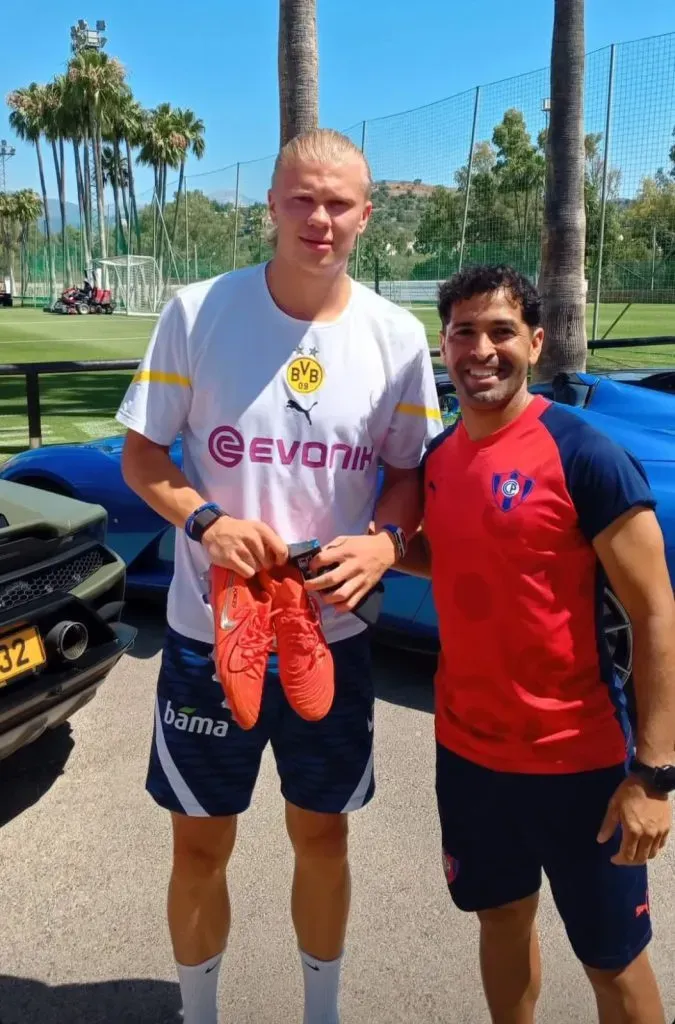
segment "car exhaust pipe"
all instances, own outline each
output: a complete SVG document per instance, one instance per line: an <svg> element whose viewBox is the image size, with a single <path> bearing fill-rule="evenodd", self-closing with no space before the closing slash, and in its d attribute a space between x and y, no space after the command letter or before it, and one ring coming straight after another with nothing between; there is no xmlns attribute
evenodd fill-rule
<svg viewBox="0 0 675 1024"><path fill-rule="evenodd" d="M89 636L87 628L83 623L66 620L59 623L50 630L45 639L45 644L48 649L64 660L72 662L77 660L86 652Z"/></svg>

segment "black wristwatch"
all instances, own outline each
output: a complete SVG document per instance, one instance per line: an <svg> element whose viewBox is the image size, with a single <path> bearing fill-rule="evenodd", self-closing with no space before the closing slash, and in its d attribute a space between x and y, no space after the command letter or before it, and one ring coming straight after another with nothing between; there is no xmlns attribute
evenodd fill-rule
<svg viewBox="0 0 675 1024"><path fill-rule="evenodd" d="M635 775L645 782L654 790L660 793L669 793L675 791L675 765L666 765L655 767L647 765L633 757L629 764L629 769L631 774Z"/></svg>
<svg viewBox="0 0 675 1024"><path fill-rule="evenodd" d="M194 541L201 542L204 532L213 522L222 517L228 514L215 503L206 503L194 510L188 518L185 524L185 531L188 537Z"/></svg>

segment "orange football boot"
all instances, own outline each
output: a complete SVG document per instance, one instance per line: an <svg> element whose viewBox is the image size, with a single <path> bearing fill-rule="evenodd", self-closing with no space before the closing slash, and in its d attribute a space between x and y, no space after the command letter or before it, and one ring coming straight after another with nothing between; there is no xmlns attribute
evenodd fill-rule
<svg viewBox="0 0 675 1024"><path fill-rule="evenodd" d="M280 680L289 703L299 716L308 721L315 721L324 717L331 708L334 697L334 666L332 654L321 630L319 613L313 600L305 589L303 577L299 569L288 563L282 567L272 570L263 584L273 596L274 622Z"/></svg>
<svg viewBox="0 0 675 1024"><path fill-rule="evenodd" d="M218 676L235 720L246 731L255 725L259 717L268 658L275 642L271 595L262 587L257 577L247 580L233 571L215 565L211 566L211 603L214 615L215 638L214 659Z"/></svg>

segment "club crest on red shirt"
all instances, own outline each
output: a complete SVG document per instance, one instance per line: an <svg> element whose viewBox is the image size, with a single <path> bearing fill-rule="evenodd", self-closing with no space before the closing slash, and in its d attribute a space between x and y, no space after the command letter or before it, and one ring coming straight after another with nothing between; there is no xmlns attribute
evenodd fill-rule
<svg viewBox="0 0 675 1024"><path fill-rule="evenodd" d="M492 476L492 494L498 508L503 512L507 512L517 507L527 499L534 486L534 479L524 476L518 469L507 473L497 473Z"/></svg>

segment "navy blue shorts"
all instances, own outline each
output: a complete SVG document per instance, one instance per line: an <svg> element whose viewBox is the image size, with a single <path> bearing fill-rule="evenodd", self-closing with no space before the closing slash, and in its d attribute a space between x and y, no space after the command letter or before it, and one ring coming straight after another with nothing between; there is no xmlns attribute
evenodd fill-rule
<svg viewBox="0 0 675 1024"><path fill-rule="evenodd" d="M610 859L620 846L620 828L606 844L599 844L596 839L611 796L626 774L625 765L570 775L530 775L491 771L466 760L437 744L436 788L441 827L444 871L453 901L462 910L475 912L499 907L535 894L540 888L543 872L547 875L556 905L577 958L589 968L617 970L627 966L651 940L647 866L625 867L612 864Z"/></svg>
<svg viewBox="0 0 675 1024"><path fill-rule="evenodd" d="M300 808L323 813L343 813L365 806L374 794L373 745L374 694L367 631L331 645L335 668L336 695L328 716L317 722L306 722L289 706L278 677L276 654L270 657L260 717L252 730L242 730L233 719L220 683L214 677L212 645L186 638L168 627L158 681L152 746L146 788L158 804L169 810L192 816L218 816L239 814L249 807L265 746L270 742L275 756L284 798Z"/></svg>

